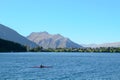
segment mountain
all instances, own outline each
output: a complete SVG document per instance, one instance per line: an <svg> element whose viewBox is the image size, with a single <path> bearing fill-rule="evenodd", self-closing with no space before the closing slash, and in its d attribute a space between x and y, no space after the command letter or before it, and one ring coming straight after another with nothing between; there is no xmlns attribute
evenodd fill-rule
<svg viewBox="0 0 120 80"><path fill-rule="evenodd" d="M120 47L120 42L114 42L113 43L109 43L97 44L93 44L83 45L81 46L88 47L96 48L99 47Z"/></svg>
<svg viewBox="0 0 120 80"><path fill-rule="evenodd" d="M9 41L1 39L0 40L0 52L23 52L27 51L25 47L17 43L16 43Z"/></svg>
<svg viewBox="0 0 120 80"><path fill-rule="evenodd" d="M34 32L30 34L27 38L32 41L39 45L40 46L42 46L44 48L78 48L83 47L79 45L70 40L71 39L66 38L59 34L52 35L47 32Z"/></svg>
<svg viewBox="0 0 120 80"><path fill-rule="evenodd" d="M104 47L120 47L120 42L112 42L114 43L108 43L100 44L97 46Z"/></svg>
<svg viewBox="0 0 120 80"><path fill-rule="evenodd" d="M32 48L37 46L38 45L24 37L15 31L1 24L0 25L0 38L3 39L11 41L18 43L22 45L28 46Z"/></svg>
<svg viewBox="0 0 120 80"><path fill-rule="evenodd" d="M89 47L94 48L98 46L97 44L80 44L84 47Z"/></svg>

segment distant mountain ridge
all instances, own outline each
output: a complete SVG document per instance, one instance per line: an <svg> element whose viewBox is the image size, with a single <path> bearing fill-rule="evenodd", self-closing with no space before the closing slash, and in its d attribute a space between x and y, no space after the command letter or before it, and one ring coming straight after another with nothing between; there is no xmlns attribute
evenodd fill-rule
<svg viewBox="0 0 120 80"><path fill-rule="evenodd" d="M97 44L87 44L89 45L84 44L81 46L85 47L90 47L95 48L99 47L97 48L102 47L120 47L120 42L111 42L113 43L109 43Z"/></svg>
<svg viewBox="0 0 120 80"><path fill-rule="evenodd" d="M0 38L6 40L12 41L18 43L22 45L28 46L32 48L37 46L38 45L24 37L12 29L8 28L8 27L1 24L0 25Z"/></svg>
<svg viewBox="0 0 120 80"><path fill-rule="evenodd" d="M27 38L32 41L39 45L40 46L42 46L44 48L78 48L83 47L81 46L76 43L75 43L69 39L62 36L63 35L58 34L52 35L47 32L34 32L30 34Z"/></svg>

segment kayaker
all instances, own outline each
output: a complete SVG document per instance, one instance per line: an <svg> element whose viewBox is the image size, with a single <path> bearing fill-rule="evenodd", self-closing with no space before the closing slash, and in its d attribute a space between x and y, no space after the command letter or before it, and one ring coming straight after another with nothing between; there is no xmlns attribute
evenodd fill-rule
<svg viewBox="0 0 120 80"><path fill-rule="evenodd" d="M44 67L41 63L40 68L44 68Z"/></svg>

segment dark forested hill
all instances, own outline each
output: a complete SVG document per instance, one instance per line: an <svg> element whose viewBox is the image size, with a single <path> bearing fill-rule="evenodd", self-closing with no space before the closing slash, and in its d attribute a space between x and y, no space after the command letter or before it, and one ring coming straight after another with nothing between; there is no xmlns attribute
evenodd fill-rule
<svg viewBox="0 0 120 80"><path fill-rule="evenodd" d="M17 43L5 40L1 39L0 40L0 52L25 52L26 50L27 49L23 46Z"/></svg>

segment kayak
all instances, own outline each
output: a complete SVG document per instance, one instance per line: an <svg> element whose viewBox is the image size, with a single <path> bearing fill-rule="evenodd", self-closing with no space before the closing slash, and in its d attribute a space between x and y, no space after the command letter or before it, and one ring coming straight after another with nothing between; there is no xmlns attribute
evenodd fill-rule
<svg viewBox="0 0 120 80"><path fill-rule="evenodd" d="M39 66L34 66L30 68L52 68L52 66L41 66L43 67Z"/></svg>

